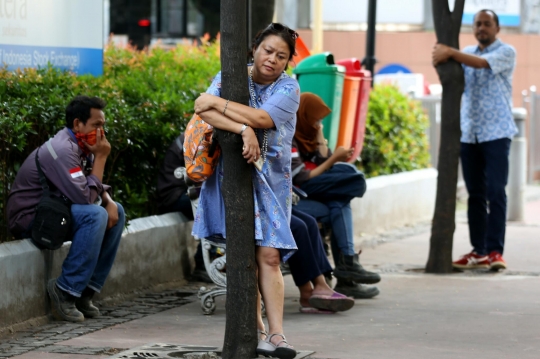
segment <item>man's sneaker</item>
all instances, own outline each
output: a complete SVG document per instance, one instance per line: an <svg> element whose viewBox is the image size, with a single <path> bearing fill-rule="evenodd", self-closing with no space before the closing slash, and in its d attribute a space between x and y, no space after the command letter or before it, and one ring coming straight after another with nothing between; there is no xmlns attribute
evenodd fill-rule
<svg viewBox="0 0 540 359"><path fill-rule="evenodd" d="M454 268L463 269L475 269L486 268L486 269L490 267L488 256L484 255L478 255L474 251L463 256L458 260L452 263Z"/></svg>
<svg viewBox="0 0 540 359"><path fill-rule="evenodd" d="M83 314L85 318L94 318L99 316L100 314L99 308L98 308L92 303L92 299L95 293L92 289L86 288L82 293L80 298L77 298L75 301L76 308Z"/></svg>
<svg viewBox="0 0 540 359"><path fill-rule="evenodd" d="M381 279L380 275L376 273L365 270L359 263L359 255L355 254L354 256L350 256L342 255L339 261L336 265L333 275L337 278L346 280L353 281L364 284L373 284L378 283Z"/></svg>
<svg viewBox="0 0 540 359"><path fill-rule="evenodd" d="M76 308L75 303L75 297L68 294L59 289L56 285L56 279L52 279L48 281L47 289L48 293L54 307L59 315L65 320L73 322L80 322L84 321L84 315Z"/></svg>
<svg viewBox="0 0 540 359"><path fill-rule="evenodd" d="M344 295L352 297L356 299L368 299L372 298L376 296L380 293L378 288L375 286L369 286L362 284L355 283L354 281L339 279L338 277L337 283L334 290Z"/></svg>
<svg viewBox="0 0 540 359"><path fill-rule="evenodd" d="M507 267L506 263L501 254L495 251L494 251L489 254L488 258L489 262L489 266L490 270L495 271L501 270L502 269L506 269Z"/></svg>

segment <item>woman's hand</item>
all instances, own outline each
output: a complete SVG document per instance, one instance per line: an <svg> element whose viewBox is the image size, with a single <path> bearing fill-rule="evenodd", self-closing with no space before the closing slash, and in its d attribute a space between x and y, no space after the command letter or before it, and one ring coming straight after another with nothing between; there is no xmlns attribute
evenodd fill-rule
<svg viewBox="0 0 540 359"><path fill-rule="evenodd" d="M354 148L347 149L342 146L340 146L336 148L334 153L333 153L332 157L334 157L335 162L344 162L352 156L354 152Z"/></svg>
<svg viewBox="0 0 540 359"><path fill-rule="evenodd" d="M199 115L201 113L215 108L217 100L219 97L209 94L205 93L201 93L199 97L195 100L194 107L194 109L195 113Z"/></svg>
<svg viewBox="0 0 540 359"><path fill-rule="evenodd" d="M260 149L257 137L254 131L251 127L247 127L242 134L242 138L244 145L242 154L244 158L248 160L247 163L252 163L256 161L260 156Z"/></svg>

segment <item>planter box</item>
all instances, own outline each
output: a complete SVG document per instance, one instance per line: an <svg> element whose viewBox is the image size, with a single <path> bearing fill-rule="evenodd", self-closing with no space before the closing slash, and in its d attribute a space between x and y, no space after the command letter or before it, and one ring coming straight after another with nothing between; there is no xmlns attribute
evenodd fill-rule
<svg viewBox="0 0 540 359"><path fill-rule="evenodd" d="M367 191L363 198L356 198L351 203L353 214L354 232L356 238L361 235L367 233L371 234L385 231L392 228L411 224L432 219L434 213L438 171L432 168L370 178L367 181Z"/></svg>
<svg viewBox="0 0 540 359"><path fill-rule="evenodd" d="M128 228L124 230L116 259L108 279L100 296L104 297L130 293L136 290L161 284L183 280L191 271L194 265L193 258L197 244L190 235L192 223L179 213L171 213L163 215L141 218L130 221ZM47 270L45 257L47 252L37 249L29 239L4 243L0 245L0 287L2 291L0 298L0 328L45 315L50 312L45 287ZM71 242L66 242L63 247L53 253L51 273L54 278L60 273L61 265L69 250Z"/></svg>

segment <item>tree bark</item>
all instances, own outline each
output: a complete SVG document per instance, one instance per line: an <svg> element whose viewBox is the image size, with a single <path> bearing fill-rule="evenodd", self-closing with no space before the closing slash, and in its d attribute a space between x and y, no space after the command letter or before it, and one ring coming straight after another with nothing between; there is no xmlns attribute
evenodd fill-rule
<svg viewBox="0 0 540 359"><path fill-rule="evenodd" d="M453 236L455 229L456 196L461 133L460 126L460 108L461 98L464 88L464 78L462 65L452 59L445 63L438 65L436 69L443 88L441 112L441 137L439 153L436 201L431 233L429 257L426 267L426 273L452 273L452 256ZM454 11L450 12L448 1L444 0L432 0L434 24L438 42L459 49L459 36L465 0L455 0Z"/></svg>
<svg viewBox="0 0 540 359"><path fill-rule="evenodd" d="M226 326L222 357L226 359L250 359L256 357L256 348L258 340L256 334L256 312L257 284L255 254L254 203L252 181L252 165L248 165L241 153L243 144L241 136L224 131L217 131L218 140L222 150L224 177L222 185L222 194L225 206L227 239L227 281ZM246 0L221 0L221 39L222 97L247 105L249 100L247 72L245 59L246 53Z"/></svg>

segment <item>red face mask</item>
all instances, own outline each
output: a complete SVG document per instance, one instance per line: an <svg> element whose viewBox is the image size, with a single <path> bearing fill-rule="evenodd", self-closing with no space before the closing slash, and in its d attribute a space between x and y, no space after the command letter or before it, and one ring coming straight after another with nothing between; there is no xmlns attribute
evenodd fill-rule
<svg viewBox="0 0 540 359"><path fill-rule="evenodd" d="M86 147L83 141L85 141L87 144L92 146L96 144L97 140L97 129L96 129L91 132L86 134L78 133L75 134L79 147L83 150L83 151L87 156L90 152L89 149Z"/></svg>

